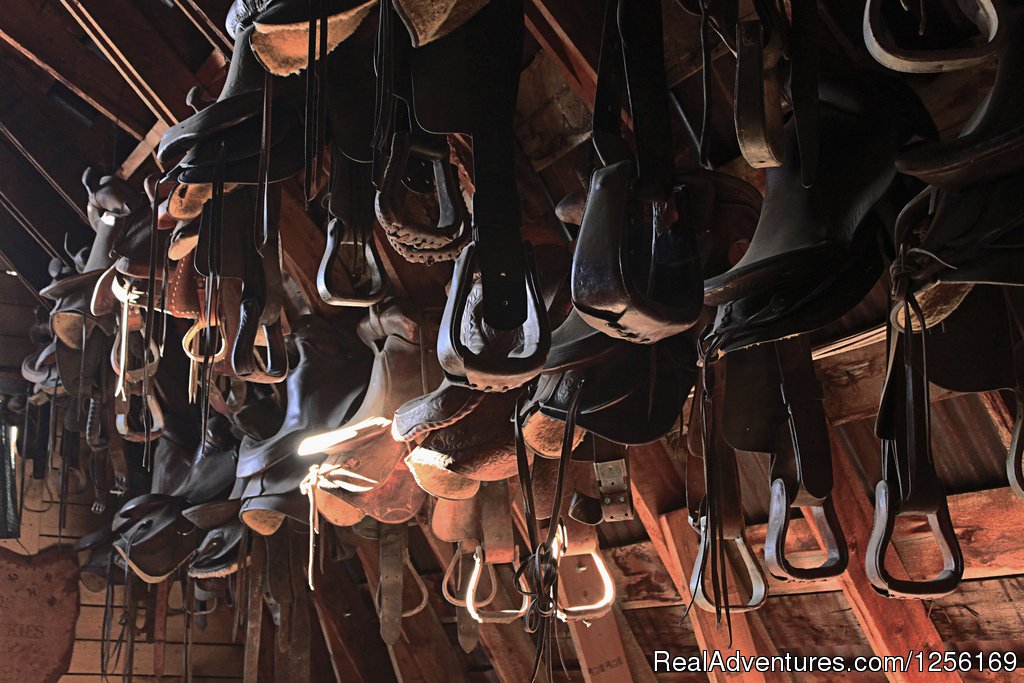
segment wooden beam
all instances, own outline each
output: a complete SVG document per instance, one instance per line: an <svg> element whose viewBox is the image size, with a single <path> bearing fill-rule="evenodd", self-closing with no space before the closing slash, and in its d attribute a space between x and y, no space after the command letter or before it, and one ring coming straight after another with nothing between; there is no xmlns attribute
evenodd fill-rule
<svg viewBox="0 0 1024 683"><path fill-rule="evenodd" d="M885 374L885 345L883 328L877 328L815 351L815 370L823 388L825 409L831 423L837 425L874 417L877 413L879 399ZM959 394L933 385L931 391L932 403L953 397Z"/></svg>
<svg viewBox="0 0 1024 683"><path fill-rule="evenodd" d="M174 3L211 45L216 50L226 58L230 58L233 50L233 42L227 35L222 24L211 17L209 12L195 0L174 0Z"/></svg>
<svg viewBox="0 0 1024 683"><path fill-rule="evenodd" d="M3 64L4 75L9 81L10 91L17 100L23 100L44 116L37 121L45 121L46 134L59 143L58 148L71 150L73 156L86 160L97 167L109 164L118 137L126 133L83 100L76 110L65 100L69 98L80 99L62 84L8 45L0 40L0 58Z"/></svg>
<svg viewBox="0 0 1024 683"><path fill-rule="evenodd" d="M51 0L20 0L6 3L0 15L0 39L64 85L106 117L137 139L141 139L152 124L152 117L119 76L118 71L105 59L91 50L81 39L82 31L60 6Z"/></svg>
<svg viewBox="0 0 1024 683"><path fill-rule="evenodd" d="M88 195L81 181L82 173L90 164L73 145L68 144L50 128L47 116L24 97L16 85L4 73L0 75L0 133L7 141L35 170L79 217L83 223L87 222L85 210Z"/></svg>
<svg viewBox="0 0 1024 683"><path fill-rule="evenodd" d="M650 664L642 657L638 662L627 653L626 640L635 640L626 623L620 622L613 610L606 615L588 622L568 621L568 628L577 653L585 683L653 683L655 679ZM559 597L567 604L583 604L594 601L595 596L586 592L589 586L582 581L581 570L590 569L589 562L578 556L568 556L561 559L559 570Z"/></svg>
<svg viewBox="0 0 1024 683"><path fill-rule="evenodd" d="M691 598L689 587L689 574L694 564L697 550L697 536L689 524L683 496L685 488L682 480L669 458L669 454L663 441L648 445L630 448L630 453L634 462L644 464L631 469L631 486L636 514L644 526L678 593L688 602ZM769 656L777 653L760 615L756 612L732 615L732 640L724 627L716 622L715 615L694 607L688 614L699 649L730 654L737 650L748 656L753 654ZM786 675L774 672L744 674L744 681L776 681L789 679ZM710 671L709 679L713 681L724 680L724 674Z"/></svg>
<svg viewBox="0 0 1024 683"><path fill-rule="evenodd" d="M580 96L590 109L593 109L597 83L596 63L587 59L570 37L563 26L551 13L550 4L539 0L529 0L524 4L525 22L527 28L555 64L559 66L569 84Z"/></svg>
<svg viewBox="0 0 1024 683"><path fill-rule="evenodd" d="M65 233L70 235L72 248L92 243L93 235L78 214L60 200L53 190L22 157L18 152L8 146L5 141L0 141L0 196L15 222L23 227L41 247L48 257L58 257L70 261L63 248Z"/></svg>
<svg viewBox="0 0 1024 683"><path fill-rule="evenodd" d="M170 127L162 120L158 120L128 156L115 173L123 179L130 179L149 159L153 159L154 163L160 170L164 170L155 159L155 151L159 145L162 135ZM195 80L208 93L220 92L224 82L228 67L228 63L223 54L214 49L195 75ZM183 93L182 98L187 96Z"/></svg>
<svg viewBox="0 0 1024 683"><path fill-rule="evenodd" d="M865 572L863 555L870 535L873 516L872 504L858 485L858 476L841 442L833 436L831 440L835 475L832 494L837 516L847 540L851 556L848 570L839 577L839 583L874 653L881 656L892 655L905 656L910 652L944 653L945 646L929 616L923 601L885 598L878 594L870 583ZM956 673L927 673L909 671L886 673L888 680L896 682L927 681L958 681L963 679ZM890 555L888 562L891 571L898 575L906 572L906 561ZM812 526L812 532L823 545L816 526Z"/></svg>
<svg viewBox="0 0 1024 683"><path fill-rule="evenodd" d="M191 114L183 96L195 82L194 75L179 58L161 34L131 0L61 0L62 4L137 95L155 116L171 126Z"/></svg>
<svg viewBox="0 0 1024 683"><path fill-rule="evenodd" d="M315 581L316 589L310 594L332 661L337 679L346 683L392 683L396 680L393 671L380 664L388 658L387 648L379 636L379 622L376 614L369 609L359 590L351 580L342 562L332 559L324 559L322 572L317 562Z"/></svg>
<svg viewBox="0 0 1024 683"><path fill-rule="evenodd" d="M121 178L127 180L133 176L149 159L153 158L154 152L159 145L161 137L169 126L162 121L157 121L154 125L116 170L114 174Z"/></svg>

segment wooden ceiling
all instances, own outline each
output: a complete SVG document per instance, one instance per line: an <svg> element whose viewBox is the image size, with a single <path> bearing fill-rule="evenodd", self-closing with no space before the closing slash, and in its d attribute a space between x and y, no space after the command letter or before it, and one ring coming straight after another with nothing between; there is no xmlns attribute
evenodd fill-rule
<svg viewBox="0 0 1024 683"><path fill-rule="evenodd" d="M819 351L817 363L834 432L837 509L853 553L850 571L839 580L807 585L777 584L765 610L733 618L733 642L712 615L694 609L682 620L697 541L685 517L680 459L666 444L634 449L633 471L637 521L602 530L604 553L615 574L621 600L613 615L588 627L572 626L567 640L586 681L652 680L645 659L655 647L676 647L681 655L698 648L777 654L785 651L895 654L963 647L1024 649L1024 617L1017 613L970 620L965 611L1023 597L1024 553L1018 540L1024 509L984 467L967 472L956 462L963 449L937 455L944 478L958 493L950 503L969 565L967 587L937 605L881 599L868 584L861 565L872 516L870 489L878 474L870 427L882 374L882 340L869 330L870 315L858 327L869 331L843 352ZM230 0L86 0L7 0L0 15L0 254L29 286L37 289L48 282L47 263L53 256L69 261L64 244L72 251L91 242L80 176L91 165L137 182L157 169L152 154L164 129L190 114L185 95L196 85L215 98L223 78L230 46L222 25ZM552 202L580 187L588 169L587 114L594 98L602 5L594 0L526 0L531 57L526 73L537 87L523 87L519 124L527 235L536 242L563 242L566 234L552 213ZM677 157L694 163L693 131L700 128L702 105L699 21L668 0L664 3L667 67L675 108ZM996 458L1008 443L1013 422L1000 395L965 396L937 393L945 412L939 426L951 438L966 430L979 460ZM285 193L282 222L286 268L309 308L334 314L319 302L313 278L326 239L315 209L307 213L296 187ZM955 135L992 79L992 64L969 72L912 79L945 135ZM762 179L739 160L731 121L732 57L717 47L713 69L713 162L759 186ZM409 622L421 639L402 640L391 660L428 680L452 672L452 653L431 651L436 634L450 626L441 607ZM527 681L534 649L519 627L483 626L480 639L494 673L503 681ZM821 3L819 18L828 49L859 65L873 68L859 38L860 2ZM436 306L448 273L443 269L411 268L384 246L389 273L399 293ZM931 559L924 529L913 528L897 544L898 560L911 569ZM811 560L821 556L812 528L798 520L793 525L794 544ZM323 584L317 599L325 610L345 603L347 577L331 589ZM764 543L763 504L747 503L753 545ZM424 530L425 554L444 567L451 550ZM765 486L765 465L750 457L742 466L750 488ZM351 623L336 642L351 638L350 659L362 661L360 629ZM371 586L373 553L360 553ZM788 676L766 673L750 679L788 681ZM701 680L705 677L678 676L664 680ZM1000 510L997 524L986 512Z"/></svg>

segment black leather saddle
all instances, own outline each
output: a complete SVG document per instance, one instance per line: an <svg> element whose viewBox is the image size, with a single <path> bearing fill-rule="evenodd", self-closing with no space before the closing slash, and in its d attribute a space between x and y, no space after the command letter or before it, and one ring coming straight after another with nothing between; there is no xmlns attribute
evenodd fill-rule
<svg viewBox="0 0 1024 683"><path fill-rule="evenodd" d="M606 334L637 343L652 343L687 330L698 320L702 307L701 282L703 278L696 238L697 227L679 209L672 181L671 135L663 63L661 8L658 2L620 2L613 0L606 3L604 33L595 106L593 142L604 167L594 172L574 254L572 278L572 302L583 320ZM620 94L627 89L637 144L636 155L630 152L621 135Z"/></svg>

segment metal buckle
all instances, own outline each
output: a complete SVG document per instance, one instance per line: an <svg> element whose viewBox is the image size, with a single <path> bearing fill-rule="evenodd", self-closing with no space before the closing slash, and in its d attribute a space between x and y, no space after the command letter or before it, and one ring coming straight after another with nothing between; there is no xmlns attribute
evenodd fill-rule
<svg viewBox="0 0 1024 683"><path fill-rule="evenodd" d="M613 522L631 520L634 516L630 490L628 465L625 458L601 462L595 462L594 466L600 498L603 522Z"/></svg>

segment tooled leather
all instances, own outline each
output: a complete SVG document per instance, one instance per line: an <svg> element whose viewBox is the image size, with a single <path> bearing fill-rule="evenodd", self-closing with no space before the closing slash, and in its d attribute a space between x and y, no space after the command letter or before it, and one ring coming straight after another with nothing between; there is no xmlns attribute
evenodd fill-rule
<svg viewBox="0 0 1024 683"><path fill-rule="evenodd" d="M411 441L427 433L447 427L462 419L479 405L484 397L484 393L446 383L437 390L406 402L395 411L392 433L407 441Z"/></svg>
<svg viewBox="0 0 1024 683"><path fill-rule="evenodd" d="M405 187L402 182L410 155L409 132L399 131L393 136L391 152L375 202L376 215L390 238L406 247L423 250L439 250L468 233L468 214L460 189L447 159L435 163L441 165L443 183L435 185L435 203L439 215L443 204L447 204L452 213L450 226L438 225L444 216L440 216L432 225L416 216L411 215L407 204L413 192ZM417 205L413 210L423 212L423 208Z"/></svg>
<svg viewBox="0 0 1024 683"><path fill-rule="evenodd" d="M511 419L518 397L512 392L489 394L474 392L482 398L474 408L462 418L445 427L433 431L423 445L434 451L445 454L460 451L491 447L501 449L514 446L514 432Z"/></svg>
<svg viewBox="0 0 1024 683"><path fill-rule="evenodd" d="M368 491L357 493L338 488L327 488L326 490L374 519L383 523L394 524L404 523L413 518L421 508L426 499L426 493L419 487L405 462L399 459L384 481Z"/></svg>
<svg viewBox="0 0 1024 683"><path fill-rule="evenodd" d="M456 260L464 248L471 240L471 231L467 230L461 232L459 237L448 244L441 247L433 248L414 246L409 245L391 233L386 231L385 235L389 243L395 251L407 261L411 263L431 264Z"/></svg>

